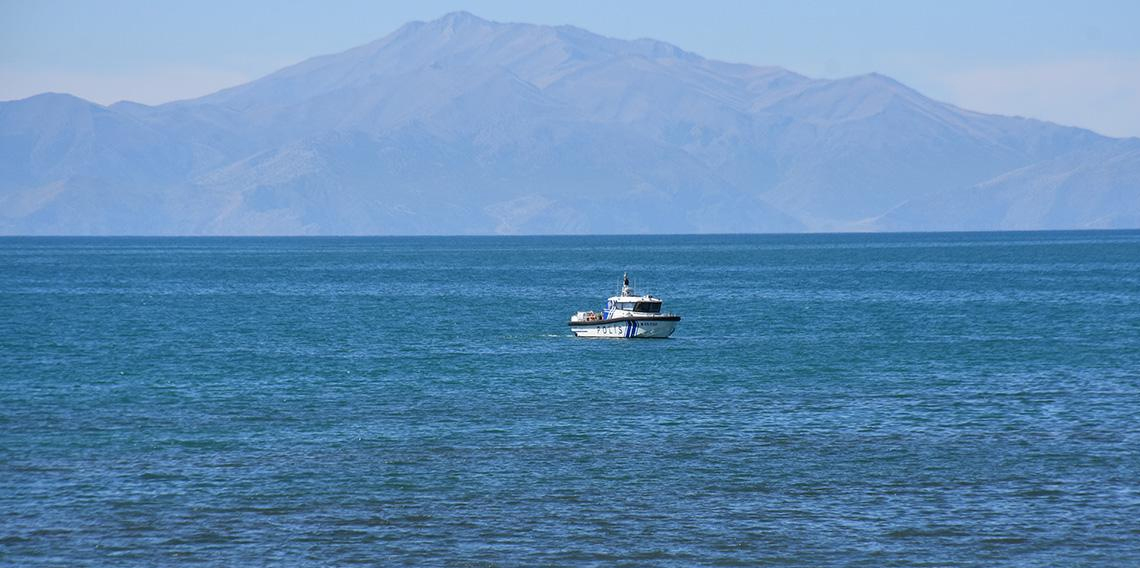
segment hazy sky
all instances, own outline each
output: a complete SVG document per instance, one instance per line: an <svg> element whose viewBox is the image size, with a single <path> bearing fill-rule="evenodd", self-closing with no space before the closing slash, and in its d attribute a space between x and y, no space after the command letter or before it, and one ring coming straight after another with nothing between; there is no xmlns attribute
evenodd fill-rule
<svg viewBox="0 0 1140 568"><path fill-rule="evenodd" d="M935 98L974 110L1030 116L1119 136L1140 135L1140 1L1049 2L1045 1L712 1L695 2L578 0L556 4L531 0L463 2L431 0L399 4L373 1L290 2L259 0L131 1L0 0L0 101L48 91L68 92L103 104L125 99L153 104L201 95L254 78L311 56L339 51L382 37L409 20L431 20L453 10L467 10L486 19L551 24L571 24L617 38L658 38L710 58L764 65L779 65L810 76L832 78L875 71L889 75Z"/></svg>

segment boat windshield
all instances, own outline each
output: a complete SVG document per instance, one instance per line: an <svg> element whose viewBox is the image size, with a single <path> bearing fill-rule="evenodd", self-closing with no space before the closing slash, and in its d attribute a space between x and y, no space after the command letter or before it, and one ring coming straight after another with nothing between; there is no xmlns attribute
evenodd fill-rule
<svg viewBox="0 0 1140 568"><path fill-rule="evenodd" d="M662 305L661 302L637 302L634 308L634 311L639 312L655 313L659 313Z"/></svg>

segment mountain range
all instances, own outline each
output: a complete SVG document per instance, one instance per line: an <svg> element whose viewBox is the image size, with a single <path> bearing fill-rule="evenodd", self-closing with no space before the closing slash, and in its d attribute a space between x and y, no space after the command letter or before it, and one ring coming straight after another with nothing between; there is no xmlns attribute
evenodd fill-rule
<svg viewBox="0 0 1140 568"><path fill-rule="evenodd" d="M152 106L123 101L106 107L65 94L44 94L0 104L0 234L139 235L660 233L1140 228L1140 138L1119 139L1037 120L977 113L933 100L888 77L874 74L831 80L809 78L785 69L714 61L657 40L616 40L573 27L491 22L460 11L429 22L412 22L379 40L341 53L315 57L248 83L199 98Z"/></svg>

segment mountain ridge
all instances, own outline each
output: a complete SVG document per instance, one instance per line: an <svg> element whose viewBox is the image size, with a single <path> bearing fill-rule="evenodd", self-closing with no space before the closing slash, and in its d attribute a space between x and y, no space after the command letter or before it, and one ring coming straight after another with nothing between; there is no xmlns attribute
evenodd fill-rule
<svg viewBox="0 0 1140 568"><path fill-rule="evenodd" d="M610 39L579 28L493 22L460 11L429 22L410 22L380 39L345 51L306 59L250 82L196 98L152 106L123 101L104 107L69 95L45 94L0 104L0 166L0 234L407 234L778 232L802 231L1124 227L1140 226L1135 139L1116 139L1038 120L977 113L931 99L890 77L874 73L832 80L809 78L779 67L713 61L662 41ZM1090 163L1082 188L1048 184L1069 163ZM1050 202L1062 188L1067 200L1088 204L1038 215L1027 213L1036 198Z"/></svg>

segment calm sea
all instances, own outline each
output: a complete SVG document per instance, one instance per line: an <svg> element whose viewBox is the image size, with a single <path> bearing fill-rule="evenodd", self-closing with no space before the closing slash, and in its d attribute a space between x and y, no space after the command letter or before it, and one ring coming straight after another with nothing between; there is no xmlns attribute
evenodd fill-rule
<svg viewBox="0 0 1140 568"><path fill-rule="evenodd" d="M1140 232L1105 232L752 236L215 239L163 238L0 238L0 563L14 566L317 565L590 566L1140 566ZM669 340L593 340L572 338L565 321L575 310L599 308L627 270L638 292L658 294L684 320Z"/></svg>

